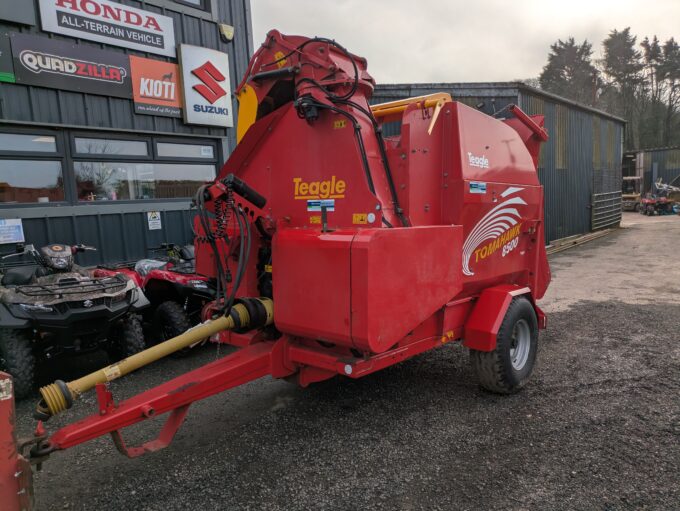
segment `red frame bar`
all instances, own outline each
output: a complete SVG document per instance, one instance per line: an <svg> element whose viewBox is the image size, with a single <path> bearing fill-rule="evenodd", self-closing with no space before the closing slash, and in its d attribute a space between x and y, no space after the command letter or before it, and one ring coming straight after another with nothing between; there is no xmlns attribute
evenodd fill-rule
<svg viewBox="0 0 680 511"><path fill-rule="evenodd" d="M187 408L191 403L270 374L272 342L264 342L249 346L216 361L194 370L122 402L116 407L112 402L100 404L100 414L93 415L65 427L54 433L49 439L49 446L53 449L65 449L145 420L178 409L185 408L182 413L175 414L166 425L158 438L137 448L126 448L119 434L117 435L122 451L129 456L137 456L145 452L157 450L168 444L181 423Z"/></svg>

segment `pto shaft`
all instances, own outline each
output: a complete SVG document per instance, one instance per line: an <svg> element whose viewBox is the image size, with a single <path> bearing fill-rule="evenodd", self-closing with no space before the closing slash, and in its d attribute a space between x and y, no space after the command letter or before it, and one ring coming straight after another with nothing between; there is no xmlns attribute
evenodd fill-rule
<svg viewBox="0 0 680 511"><path fill-rule="evenodd" d="M71 407L75 399L98 384L111 381L156 361L224 330L239 329L254 329L273 323L273 302L268 298L243 299L233 306L229 315L206 321L188 330L182 334L71 382L58 381L40 389L41 399L36 408L35 417L44 420Z"/></svg>

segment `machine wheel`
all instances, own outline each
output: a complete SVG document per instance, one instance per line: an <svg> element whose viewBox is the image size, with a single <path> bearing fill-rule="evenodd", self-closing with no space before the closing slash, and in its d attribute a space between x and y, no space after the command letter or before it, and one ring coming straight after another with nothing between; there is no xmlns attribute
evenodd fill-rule
<svg viewBox="0 0 680 511"><path fill-rule="evenodd" d="M2 329L0 332L0 369L7 372L13 377L14 387L14 393L17 400L22 399L30 395L33 389L35 370L35 358L31 344L31 340L24 331L7 329Z"/></svg>
<svg viewBox="0 0 680 511"><path fill-rule="evenodd" d="M120 322L113 331L111 346L109 353L111 357L122 359L143 351L146 347L144 335L141 320L137 315L131 314Z"/></svg>
<svg viewBox="0 0 680 511"><path fill-rule="evenodd" d="M183 333L191 327L191 323L187 314L183 307L178 303L174 301L167 301L160 304L154 313L153 320L153 329L160 342L166 341ZM173 354L176 356L185 356L190 352L191 348L185 348Z"/></svg>
<svg viewBox="0 0 680 511"><path fill-rule="evenodd" d="M634 211L636 212L640 212L640 205L639 203L635 203L634 207Z"/></svg>
<svg viewBox="0 0 680 511"><path fill-rule="evenodd" d="M518 297L512 301L507 311L498 333L496 349L491 352L484 352L470 349L470 359L472 367L478 378L481 386L490 391L502 394L510 394L519 391L527 382L532 372L535 362L538 345L538 324L535 312L531 303L525 297Z"/></svg>

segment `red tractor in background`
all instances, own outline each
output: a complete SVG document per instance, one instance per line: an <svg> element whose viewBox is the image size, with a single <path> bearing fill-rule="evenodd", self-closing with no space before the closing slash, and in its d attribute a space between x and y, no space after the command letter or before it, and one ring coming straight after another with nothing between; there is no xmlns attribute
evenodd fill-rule
<svg viewBox="0 0 680 511"><path fill-rule="evenodd" d="M43 421L73 406L81 394L96 387L99 409L92 415L47 435L40 421L28 455L34 463L44 462L51 454L109 433L120 451L131 458L169 445L191 403L266 375L287 379L304 386L339 375L357 379L436 347L457 341L469 349L472 366L482 386L498 393L515 393L528 382L537 356L538 330L546 327L546 317L537 305L551 280L543 234L543 192L536 169L540 144L547 139L542 116L528 116L513 105L504 111L505 118L490 117L440 94L369 106L374 84L365 61L330 39L286 36L272 30L252 59L239 89L238 145L214 182L200 188L196 197L196 271L216 282L215 300L204 310L204 321L183 334L72 382L58 381L43 388L35 416ZM117 404L105 383L210 336L242 347L235 352ZM9 473L25 472L25 462L15 449L4 456L0 493L4 503L16 498L26 477L10 477ZM127 446L122 437L123 428L168 413L159 437L138 446ZM401 134L383 138L382 124L400 120Z"/></svg>

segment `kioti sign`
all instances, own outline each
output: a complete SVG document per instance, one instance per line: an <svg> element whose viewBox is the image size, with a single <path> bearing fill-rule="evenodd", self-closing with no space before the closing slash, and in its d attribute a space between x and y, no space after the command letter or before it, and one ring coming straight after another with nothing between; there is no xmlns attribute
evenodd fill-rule
<svg viewBox="0 0 680 511"><path fill-rule="evenodd" d="M142 114L176 117L181 117L181 89L179 81L179 66L171 63L134 56L130 56L130 64L132 77L133 95L136 112Z"/></svg>
<svg viewBox="0 0 680 511"><path fill-rule="evenodd" d="M43 29L48 31L153 53L174 57L176 53L175 46L174 27L172 18L107 0L40 0L40 6Z"/></svg>
<svg viewBox="0 0 680 511"><path fill-rule="evenodd" d="M17 82L31 85L77 91L87 93L130 98L132 92L128 57L120 53L101 50L85 46L25 34L13 33L11 42L15 73Z"/></svg>
<svg viewBox="0 0 680 511"><path fill-rule="evenodd" d="M229 60L227 54L215 50L183 44L180 48L180 58L185 103L184 118L186 123L193 124L211 125L225 127L233 127L233 115L231 109L231 88L229 76Z"/></svg>

